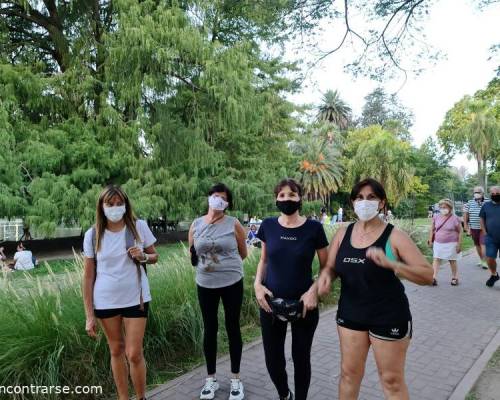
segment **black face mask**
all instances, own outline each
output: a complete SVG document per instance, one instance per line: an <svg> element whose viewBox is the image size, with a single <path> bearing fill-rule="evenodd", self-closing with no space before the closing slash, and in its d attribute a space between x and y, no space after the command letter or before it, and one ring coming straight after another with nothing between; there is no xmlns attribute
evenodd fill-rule
<svg viewBox="0 0 500 400"><path fill-rule="evenodd" d="M493 194L495 195L491 195L491 200L495 202L496 203L500 203L500 194Z"/></svg>
<svg viewBox="0 0 500 400"><path fill-rule="evenodd" d="M276 206L280 211L286 215L291 215L301 208L302 203L299 201L285 200L287 201L276 201Z"/></svg>

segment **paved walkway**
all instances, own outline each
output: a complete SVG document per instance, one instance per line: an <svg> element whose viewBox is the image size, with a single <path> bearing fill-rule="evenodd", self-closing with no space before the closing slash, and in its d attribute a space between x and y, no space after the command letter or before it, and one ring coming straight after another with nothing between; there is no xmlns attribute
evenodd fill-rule
<svg viewBox="0 0 500 400"><path fill-rule="evenodd" d="M414 338L409 350L406 375L411 398L415 400L433 400L448 399L455 388L481 354L500 328L500 283L491 289L484 286L489 273L475 266L476 256L471 253L459 262L461 284L457 287L451 287L449 267L442 267L438 279L440 285L436 287L421 287L410 283L406 284L414 321ZM337 394L339 371L339 344L334 318L334 310L322 314L315 337L312 352L312 382L308 398L312 400L324 400L339 399ZM242 363L242 377L246 391L246 400L274 400L278 398L266 370L261 342L257 341L245 347ZM197 400L205 377L205 367L199 368L148 393L148 400ZM360 399L367 400L383 399L373 357L370 351L365 377L362 383ZM229 360L225 357L218 361L218 377L221 387L215 399L227 399L229 390ZM292 388L293 384L293 366L290 356L289 337L287 343L288 349L287 366Z"/></svg>

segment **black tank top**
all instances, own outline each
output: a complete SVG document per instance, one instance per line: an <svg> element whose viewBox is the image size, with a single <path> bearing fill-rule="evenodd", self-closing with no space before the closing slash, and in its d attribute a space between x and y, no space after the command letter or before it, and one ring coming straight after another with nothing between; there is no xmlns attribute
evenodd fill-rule
<svg viewBox="0 0 500 400"><path fill-rule="evenodd" d="M365 256L368 248L374 246L385 250L388 239L394 227L389 223L383 233L372 246L362 249L354 248L351 244L351 238L354 224L350 224L347 229L336 258L335 270L341 281L341 290L338 308L338 317L349 321L372 325L391 325L397 323L403 323L412 319L404 287L400 280L391 270L378 266Z"/></svg>

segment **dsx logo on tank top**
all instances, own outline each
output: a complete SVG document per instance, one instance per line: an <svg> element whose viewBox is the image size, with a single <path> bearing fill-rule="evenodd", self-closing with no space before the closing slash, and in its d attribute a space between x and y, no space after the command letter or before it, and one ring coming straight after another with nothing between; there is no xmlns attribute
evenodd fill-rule
<svg viewBox="0 0 500 400"><path fill-rule="evenodd" d="M345 257L343 260L344 263L363 264L365 264L365 258L357 258Z"/></svg>

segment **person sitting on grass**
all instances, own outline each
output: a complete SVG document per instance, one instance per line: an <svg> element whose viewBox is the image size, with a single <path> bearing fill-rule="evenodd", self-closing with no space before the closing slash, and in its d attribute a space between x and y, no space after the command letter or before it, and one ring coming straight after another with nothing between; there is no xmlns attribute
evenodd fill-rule
<svg viewBox="0 0 500 400"><path fill-rule="evenodd" d="M23 242L19 242L17 246L17 251L14 255L14 262L13 269L18 270L30 270L34 268L33 256L32 252L26 249Z"/></svg>

